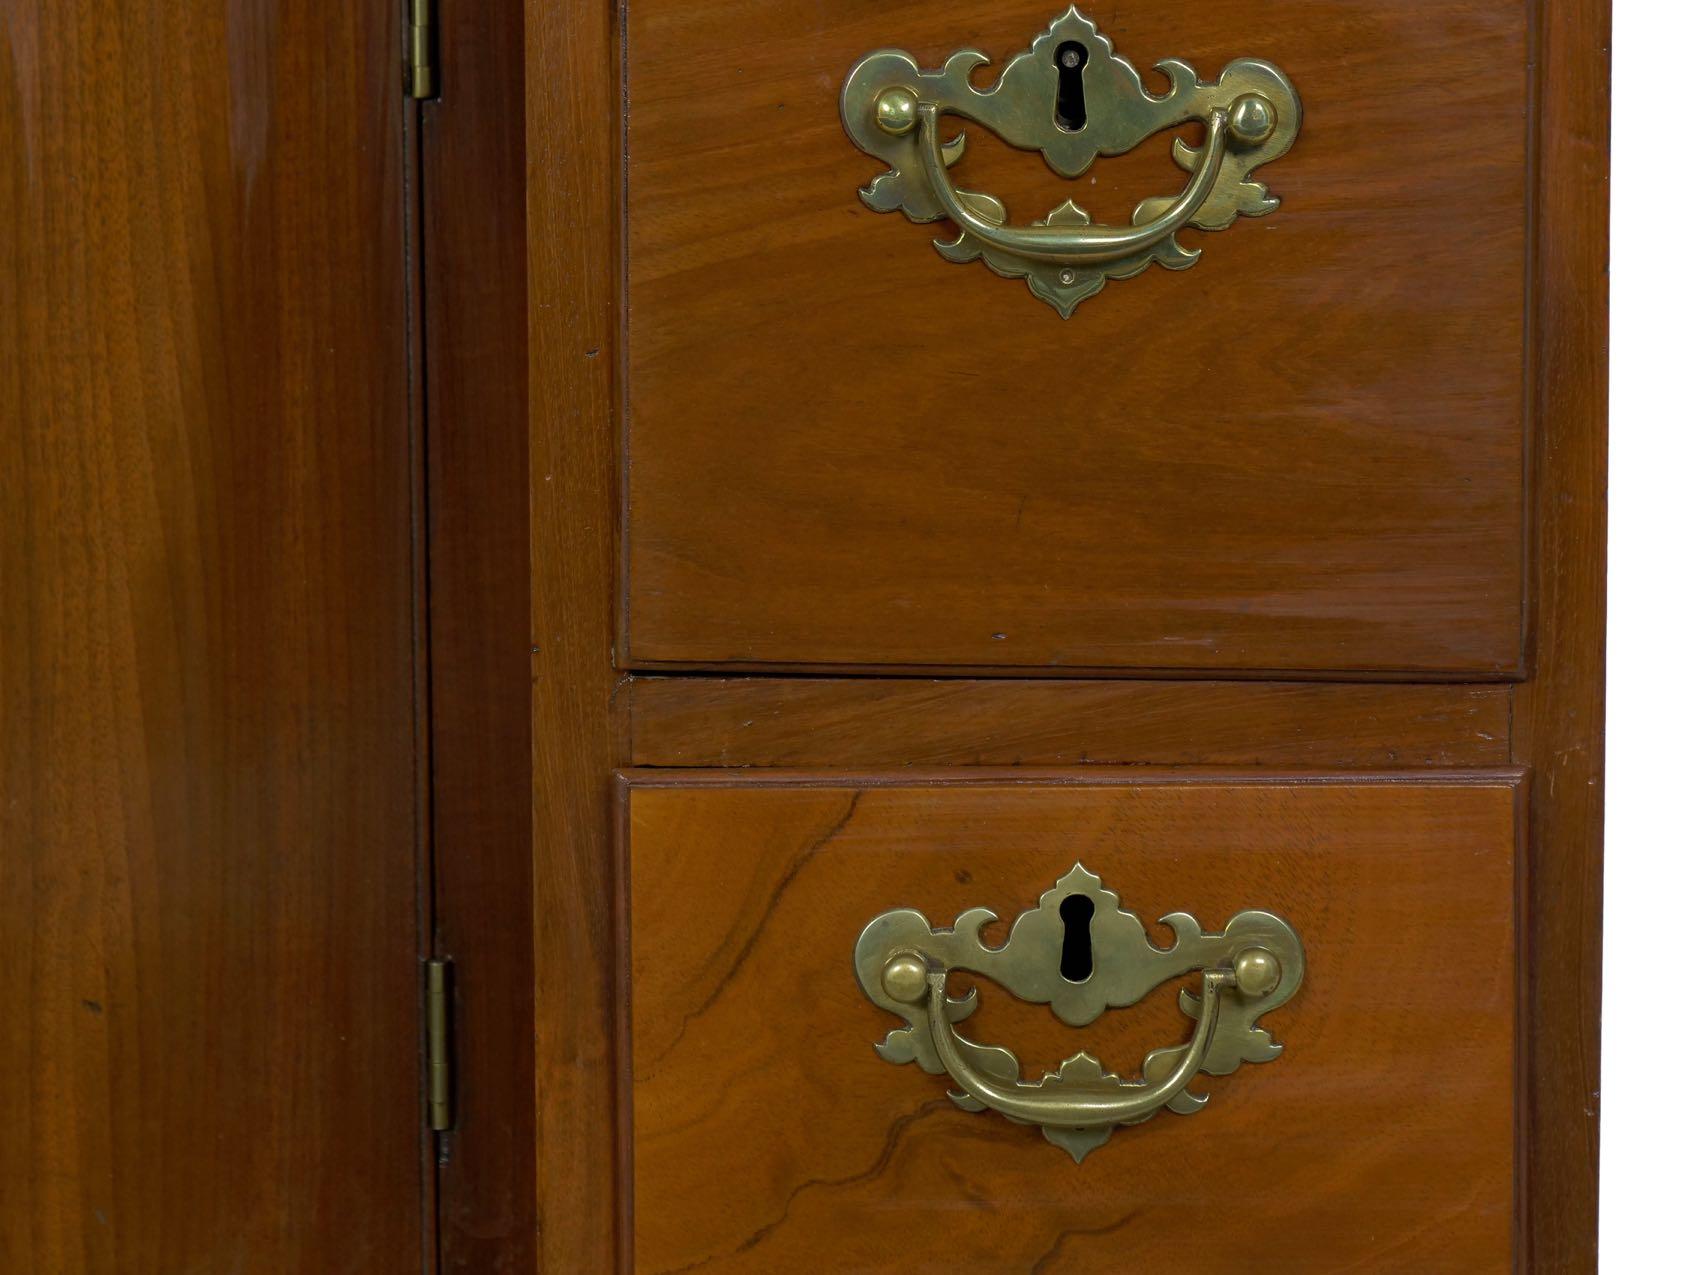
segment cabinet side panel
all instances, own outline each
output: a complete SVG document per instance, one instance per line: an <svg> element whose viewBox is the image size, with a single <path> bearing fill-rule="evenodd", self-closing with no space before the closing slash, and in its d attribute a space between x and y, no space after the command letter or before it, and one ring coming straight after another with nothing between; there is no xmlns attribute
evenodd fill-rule
<svg viewBox="0 0 1700 1275"><path fill-rule="evenodd" d="M1534 401L1535 405L1532 678L1516 695L1513 708L1513 755L1532 769L1530 832L1532 966L1530 1129L1531 1270L1585 1272L1596 1267L1599 1142L1606 504L1609 109L1611 33L1609 0L1544 0L1538 70L1539 166L1536 207Z"/></svg>

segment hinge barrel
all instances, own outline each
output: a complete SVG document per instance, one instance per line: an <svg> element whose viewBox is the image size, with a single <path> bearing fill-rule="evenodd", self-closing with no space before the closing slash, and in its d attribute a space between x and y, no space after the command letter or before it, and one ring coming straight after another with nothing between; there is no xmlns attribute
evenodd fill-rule
<svg viewBox="0 0 1700 1275"><path fill-rule="evenodd" d="M443 959L431 959L426 962L426 1021L427 1115L428 1127L434 1131L448 1130L452 1126L451 1090L449 962Z"/></svg>
<svg viewBox="0 0 1700 1275"><path fill-rule="evenodd" d="M436 0L409 0L407 29L405 34L406 74L406 90L409 97L418 100L433 98L437 95L437 74L434 55L435 31L434 11Z"/></svg>

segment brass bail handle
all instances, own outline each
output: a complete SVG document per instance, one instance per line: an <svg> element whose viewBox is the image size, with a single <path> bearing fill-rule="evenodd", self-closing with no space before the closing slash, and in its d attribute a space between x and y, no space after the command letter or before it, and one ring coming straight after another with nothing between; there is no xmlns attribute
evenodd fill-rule
<svg viewBox="0 0 1700 1275"><path fill-rule="evenodd" d="M963 1055L946 1007L948 969L930 967L918 953L901 953L891 959L882 973L882 985L894 999L926 1004L930 1037L946 1072L964 1092L984 1106L1018 1122L1078 1130L1104 1128L1143 1121L1169 1105L1200 1073L1217 1029L1224 989L1236 989L1248 997L1265 997L1281 982L1280 961L1267 949L1252 947L1241 952L1230 967L1202 971L1198 1024L1184 1055L1171 1073L1159 1083L1115 1086L1059 1084L1045 1089L1002 1082L978 1071Z"/></svg>
<svg viewBox="0 0 1700 1275"><path fill-rule="evenodd" d="M908 88L892 87L880 94L874 106L879 128L893 137L904 137L918 128L921 166L932 191L952 221L984 243L1030 261L1077 266L1109 264L1153 248L1190 222L1206 203L1222 169L1227 140L1253 146L1267 138L1275 126L1275 105L1259 94L1244 94L1227 107L1209 111L1203 153L1187 186L1166 211L1140 223L1137 211L1134 225L1126 229L1088 223L1084 225L1046 224L1020 228L1003 225L975 211L950 182L939 127L940 114L952 112L938 102L922 101Z"/></svg>

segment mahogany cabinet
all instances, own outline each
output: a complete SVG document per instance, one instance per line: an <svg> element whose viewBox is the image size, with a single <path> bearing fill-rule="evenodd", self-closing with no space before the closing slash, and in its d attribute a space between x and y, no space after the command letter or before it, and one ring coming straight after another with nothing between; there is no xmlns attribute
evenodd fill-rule
<svg viewBox="0 0 1700 1275"><path fill-rule="evenodd" d="M0 1266L9 1271L878 1272L1591 1272L1596 1257L1609 8L1607 0L1052 0L484 0L276 0L161 19L133 0L72 0L2 12L0 430L5 439L3 948L10 968L0 1059L26 1099L0 1138ZM117 64L134 68L129 102L105 90Z"/></svg>
<svg viewBox="0 0 1700 1275"><path fill-rule="evenodd" d="M1134 1254L1187 1271L1579 1271L1594 1265L1603 522L1606 6L1588 2L1167 4L632 2L619 6L531 3L526 10L529 564L538 1256L544 1270L1123 1271Z"/></svg>

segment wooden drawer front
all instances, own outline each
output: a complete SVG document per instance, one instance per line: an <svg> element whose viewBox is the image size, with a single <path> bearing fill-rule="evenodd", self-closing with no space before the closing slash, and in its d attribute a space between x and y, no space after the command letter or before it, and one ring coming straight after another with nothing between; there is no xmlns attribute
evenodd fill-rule
<svg viewBox="0 0 1700 1275"><path fill-rule="evenodd" d="M902 47L929 69L970 45L1003 65L1065 6L1010 0L916 4L767 0L731 8L688 0L642 0L627 9L627 598L627 653L636 664L1321 670L1499 674L1519 666L1522 610L1528 2L1414 3L1404 0L1144 2L1083 6L1156 91L1158 58L1183 57L1209 78L1236 56L1265 57L1287 72L1303 101L1304 123L1293 151L1259 171L1282 207L1218 233L1181 232L1203 255L1193 268L1114 282L1064 321L1016 281L941 260L929 244L949 229L871 212L856 196L883 168L844 135L837 98L848 68L871 49ZM1024 223L1071 195L1104 222L1184 183L1164 134L1070 182L972 125L961 184L998 194Z"/></svg>
<svg viewBox="0 0 1700 1275"><path fill-rule="evenodd" d="M637 1272L815 1270L826 1253L840 1271L1127 1271L1133 1258L1186 1272L1509 1272L1516 1240L1519 779L1502 773L1313 780L1062 777L988 780L953 771L928 782L872 777L813 780L656 772L627 780L631 1251ZM1159 915L1184 910L1217 931L1237 912L1262 908L1287 919L1305 944L1305 983L1262 1023L1286 1049L1279 1058L1194 1085L1211 1096L1203 1111L1122 1128L1078 1165L1031 1127L954 1107L944 1078L882 1060L872 1047L900 1022L862 994L850 954L868 920L894 907L915 907L941 928L970 907L991 907L1006 922L1080 860L1167 946ZM1197 977L1166 983L1137 1005L1075 1029L987 983L962 1035L1013 1048L1030 1077L1084 1048L1127 1077L1153 1047L1186 1041L1193 1024L1177 1010L1176 992Z"/></svg>

